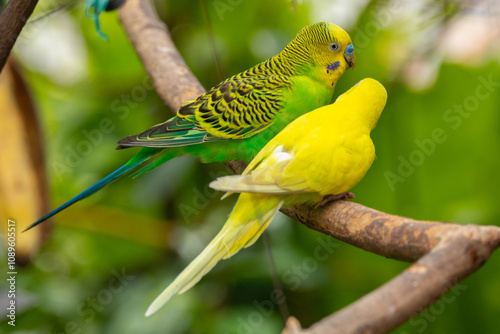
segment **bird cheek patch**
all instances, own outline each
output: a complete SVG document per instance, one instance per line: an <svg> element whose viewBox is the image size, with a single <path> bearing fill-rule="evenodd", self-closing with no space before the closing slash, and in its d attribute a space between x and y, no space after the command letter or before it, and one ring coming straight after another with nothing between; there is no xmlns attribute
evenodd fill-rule
<svg viewBox="0 0 500 334"><path fill-rule="evenodd" d="M330 71L334 71L338 68L340 67L340 63L341 62L337 61L331 64L326 67L327 71L328 74L329 72Z"/></svg>

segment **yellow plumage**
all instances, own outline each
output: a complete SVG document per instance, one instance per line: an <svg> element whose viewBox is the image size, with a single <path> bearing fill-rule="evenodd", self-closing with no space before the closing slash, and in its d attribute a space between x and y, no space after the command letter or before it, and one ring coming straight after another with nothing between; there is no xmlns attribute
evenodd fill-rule
<svg viewBox="0 0 500 334"><path fill-rule="evenodd" d="M226 223L218 234L205 249L162 293L149 307L146 316L153 314L174 295L185 292L195 284L221 260L232 256L242 248L247 247L254 243L266 228L281 207L302 203L319 203L324 196L341 194L348 191L361 180L371 165L375 157L375 149L369 133L375 126L386 103L387 95L385 88L375 79L364 79L338 98L335 103L319 108L300 117L286 127L267 144L256 156L241 175L228 176L219 178L210 184L212 188L230 193L241 193L237 202Z"/></svg>

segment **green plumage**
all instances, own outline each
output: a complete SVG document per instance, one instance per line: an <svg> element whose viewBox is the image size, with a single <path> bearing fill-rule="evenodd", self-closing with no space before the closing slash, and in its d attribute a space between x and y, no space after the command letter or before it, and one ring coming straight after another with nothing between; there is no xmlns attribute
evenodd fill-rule
<svg viewBox="0 0 500 334"><path fill-rule="evenodd" d="M264 145L288 124L301 115L331 102L336 82L346 69L354 64L353 46L349 35L339 27L330 23L318 23L306 27L277 55L245 71L235 75L215 86L195 100L184 103L178 111L176 116L137 135L127 137L119 141L119 148L145 147L117 172L99 183L99 187L94 186L63 205L64 208L85 197L89 196L107 184L125 174L132 172L137 176L158 166L174 157L187 154L198 157L205 162L225 161L238 159L248 162L257 154ZM34 226L61 210L56 209L32 225Z"/></svg>

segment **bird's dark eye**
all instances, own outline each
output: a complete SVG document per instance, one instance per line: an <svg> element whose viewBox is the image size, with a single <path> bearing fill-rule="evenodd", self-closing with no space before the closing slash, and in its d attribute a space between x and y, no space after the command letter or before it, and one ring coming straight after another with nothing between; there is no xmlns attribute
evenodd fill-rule
<svg viewBox="0 0 500 334"><path fill-rule="evenodd" d="M339 50L339 44L335 42L334 42L330 44L329 47L330 50L335 52Z"/></svg>

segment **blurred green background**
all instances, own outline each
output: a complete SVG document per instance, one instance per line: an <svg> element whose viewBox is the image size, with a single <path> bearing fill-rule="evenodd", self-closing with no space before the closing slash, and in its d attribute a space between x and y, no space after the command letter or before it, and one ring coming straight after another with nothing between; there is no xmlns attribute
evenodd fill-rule
<svg viewBox="0 0 500 334"><path fill-rule="evenodd" d="M279 52L304 25L323 20L339 24L351 34L357 56L356 69L346 72L337 85L335 97L363 78L372 77L384 83L390 98L373 136L378 158L362 182L354 190L357 202L382 211L418 219L498 225L500 218L498 166L500 162L500 42L499 7L495 2L425 1L354 1L216 0L190 1L159 0L154 3L188 65L206 88ZM204 165L191 158L179 158L137 179L122 180L55 217L48 240L26 267L18 268L17 285L19 306L15 333L279 333L284 325L273 291L273 281L266 247L262 240L227 261L223 261L193 289L173 299L153 317L143 318L147 306L208 242L224 222L236 198L220 201L220 195L205 187L214 177L230 173L223 164ZM118 139L139 132L172 116L153 89L114 12L102 15L103 30L109 37L109 43L98 38L92 22L83 16L83 3L74 3L45 17L59 3L42 1L33 16L41 18L28 24L14 51L38 109L43 130L51 204L56 207L126 162L137 150L113 151ZM408 264L380 257L314 232L280 214L267 231L278 278L286 296L286 309L306 327L368 293L401 272ZM402 334L419 333L497 333L500 310L500 256L497 252L483 268L457 286L448 296L392 333ZM70 157L90 134L97 136L86 153ZM13 332L4 316L0 331ZM329 254L318 258L318 249Z"/></svg>

